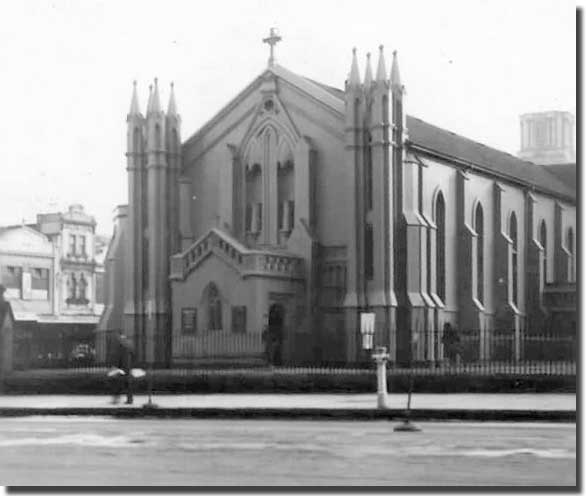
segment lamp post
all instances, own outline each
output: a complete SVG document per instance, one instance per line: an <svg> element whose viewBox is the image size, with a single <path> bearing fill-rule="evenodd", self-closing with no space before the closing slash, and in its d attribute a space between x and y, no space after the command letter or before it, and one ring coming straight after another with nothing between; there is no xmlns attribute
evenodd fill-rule
<svg viewBox="0 0 586 496"><path fill-rule="evenodd" d="M386 365L389 355L387 352L387 348L383 346L377 347L372 355L377 367L377 407L381 409L388 409L388 403L386 369ZM375 330L375 313L364 312L360 314L360 329L362 336L362 347L366 350L372 350Z"/></svg>

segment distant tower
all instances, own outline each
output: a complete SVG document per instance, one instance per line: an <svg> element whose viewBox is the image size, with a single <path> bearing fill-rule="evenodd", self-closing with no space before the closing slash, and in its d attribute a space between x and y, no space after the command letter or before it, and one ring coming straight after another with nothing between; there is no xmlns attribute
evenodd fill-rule
<svg viewBox="0 0 586 496"><path fill-rule="evenodd" d="M524 114L520 116L521 134L521 148L518 155L520 158L544 165L575 163L574 129L575 123L574 117L570 112L552 111L546 112Z"/></svg>

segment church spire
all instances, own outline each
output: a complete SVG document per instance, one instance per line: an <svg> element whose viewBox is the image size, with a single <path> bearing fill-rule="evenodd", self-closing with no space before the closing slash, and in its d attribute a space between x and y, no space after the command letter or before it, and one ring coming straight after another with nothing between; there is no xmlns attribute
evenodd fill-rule
<svg viewBox="0 0 586 496"><path fill-rule="evenodd" d="M351 68L349 76L349 80L348 82L350 86L358 87L361 84L360 75L356 53L356 48L352 49L353 55Z"/></svg>
<svg viewBox="0 0 586 496"><path fill-rule="evenodd" d="M174 84L175 83L171 82L170 87L170 95L168 104L167 115L176 115L177 113L175 98L174 91Z"/></svg>
<svg viewBox="0 0 586 496"><path fill-rule="evenodd" d="M402 88L399 70L397 53L396 49L393 53L393 59L391 71L391 85L394 90L399 90Z"/></svg>
<svg viewBox="0 0 586 496"><path fill-rule="evenodd" d="M386 67L384 55L384 46L381 44L379 47L379 55L377 71L376 76L376 80L377 82L381 82L386 81L387 76L386 75Z"/></svg>
<svg viewBox="0 0 586 496"><path fill-rule="evenodd" d="M154 89L152 92L150 100L150 105L147 113L157 113L161 112L161 108L159 95L158 88L158 79L154 77Z"/></svg>
<svg viewBox="0 0 586 496"><path fill-rule="evenodd" d="M369 51L367 54L366 68L365 73L364 85L367 90L371 85L373 81L372 71L371 64L370 59L371 61L371 54Z"/></svg>
<svg viewBox="0 0 586 496"><path fill-rule="evenodd" d="M140 110L138 102L137 91L137 83L135 79L133 82L133 91L130 108L129 113L129 115L138 115L140 114Z"/></svg>

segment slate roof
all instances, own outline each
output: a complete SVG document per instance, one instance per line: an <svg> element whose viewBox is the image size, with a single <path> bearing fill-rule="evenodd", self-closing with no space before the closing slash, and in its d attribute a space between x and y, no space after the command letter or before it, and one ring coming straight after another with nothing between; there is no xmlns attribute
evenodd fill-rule
<svg viewBox="0 0 586 496"><path fill-rule="evenodd" d="M568 163L564 164L547 165L547 168L551 173L556 175L559 178L569 187L575 192L577 187L577 172L576 163Z"/></svg>
<svg viewBox="0 0 586 496"><path fill-rule="evenodd" d="M534 185L539 189L557 196L562 196L572 200L576 200L576 189L568 186L575 183L575 163L573 179L567 167L562 170L562 166L547 167L529 162L502 151L495 149L452 132L428 123L418 118L407 115L407 126L410 142L423 148L475 165L489 173L493 173L504 178ZM303 78L327 91L332 95L343 100L345 95L342 90L323 84L308 78Z"/></svg>
<svg viewBox="0 0 586 496"><path fill-rule="evenodd" d="M482 169L504 177L535 185L538 189L575 200L576 194L546 167L523 160L507 153L487 146L433 125L411 116L407 116L407 125L410 142L435 152L462 160L478 166Z"/></svg>

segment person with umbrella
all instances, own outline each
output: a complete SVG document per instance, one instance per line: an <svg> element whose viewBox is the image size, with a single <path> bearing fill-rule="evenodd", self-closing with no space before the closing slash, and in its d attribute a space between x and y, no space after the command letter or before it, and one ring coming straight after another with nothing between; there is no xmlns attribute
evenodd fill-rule
<svg viewBox="0 0 586 496"><path fill-rule="evenodd" d="M114 391L112 401L113 405L119 403L121 394L126 391L126 404L133 404L133 387L132 364L134 351L131 341L123 334L119 334L117 337L115 361L115 368L109 374L114 380Z"/></svg>

